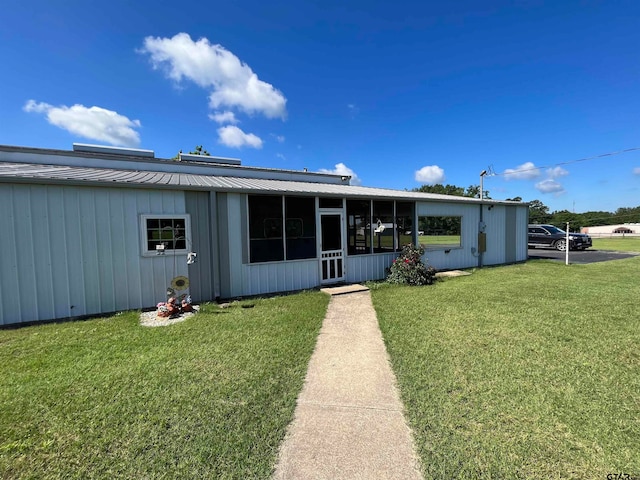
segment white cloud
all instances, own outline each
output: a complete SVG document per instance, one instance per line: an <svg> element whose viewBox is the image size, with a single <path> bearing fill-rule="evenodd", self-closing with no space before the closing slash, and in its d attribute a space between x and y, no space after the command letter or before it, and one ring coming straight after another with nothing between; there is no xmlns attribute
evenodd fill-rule
<svg viewBox="0 0 640 480"><path fill-rule="evenodd" d="M351 177L350 181L350 185L361 185L361 180L355 172L343 163L338 163L333 170L325 169L320 169L319 172L344 176L349 176Z"/></svg>
<svg viewBox="0 0 640 480"><path fill-rule="evenodd" d="M273 134L271 135L280 143L284 143L285 141L285 137L281 135L277 135Z"/></svg>
<svg viewBox="0 0 640 480"><path fill-rule="evenodd" d="M280 153L276 153L276 157L282 160L286 160L286 158L284 154Z"/></svg>
<svg viewBox="0 0 640 480"><path fill-rule="evenodd" d="M216 112L212 114L209 114L209 118L219 124L235 124L239 123L233 112L229 111L222 112Z"/></svg>
<svg viewBox="0 0 640 480"><path fill-rule="evenodd" d="M139 146L140 142L139 132L134 130L141 127L140 120L131 120L125 116L118 114L117 112L94 106L88 107L78 104L69 107L65 106L55 107L47 103L28 100L23 108L27 112L41 113L45 114L48 122L73 134L85 138L105 142L112 145L132 147Z"/></svg>
<svg viewBox="0 0 640 480"><path fill-rule="evenodd" d="M520 165L514 169L506 169L504 173L505 177L505 180L529 180L534 179L540 176L540 170L531 162L527 162L521 165Z"/></svg>
<svg viewBox="0 0 640 480"><path fill-rule="evenodd" d="M244 132L238 127L229 125L222 127L217 130L219 137L218 141L223 145L234 148L240 148L245 146L260 149L263 145L263 141L257 136L253 134Z"/></svg>
<svg viewBox="0 0 640 480"><path fill-rule="evenodd" d="M535 184L535 188L542 193L552 193L559 194L564 193L565 189L561 184L552 179L546 179L542 181Z"/></svg>
<svg viewBox="0 0 640 480"><path fill-rule="evenodd" d="M430 166L425 166L415 172L415 180L426 184L431 185L443 183L445 179L445 175L444 170L440 167L436 165Z"/></svg>
<svg viewBox="0 0 640 480"><path fill-rule="evenodd" d="M178 33L173 38L148 37L144 38L144 46L139 52L149 55L154 68L164 68L169 78L179 82L186 78L203 88L212 90L209 97L211 108L216 109L223 107L239 109L249 114L260 113L269 118L286 118L286 99L282 93L270 84L260 80L250 67L229 51L220 45L211 43L205 37L194 42L187 33Z"/></svg>
<svg viewBox="0 0 640 480"><path fill-rule="evenodd" d="M637 167L633 169L633 173L636 175L640 175L640 167Z"/></svg>
<svg viewBox="0 0 640 480"><path fill-rule="evenodd" d="M559 166L555 166L557 167L550 168L546 170L547 176L552 179L564 176L569 175L569 172L561 167Z"/></svg>
<svg viewBox="0 0 640 480"><path fill-rule="evenodd" d="M28 112L45 113L54 107L44 102L39 103L32 99L29 99L26 103L23 108L24 111Z"/></svg>

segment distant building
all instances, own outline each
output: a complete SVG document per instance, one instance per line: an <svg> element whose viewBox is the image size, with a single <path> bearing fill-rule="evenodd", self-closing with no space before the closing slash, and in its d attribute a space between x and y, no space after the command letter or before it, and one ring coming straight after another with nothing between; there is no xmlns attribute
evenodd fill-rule
<svg viewBox="0 0 640 480"><path fill-rule="evenodd" d="M640 234L640 223L628 223L624 224L610 225L599 226L583 227L581 230L582 233L586 233L597 236L600 235L617 235Z"/></svg>

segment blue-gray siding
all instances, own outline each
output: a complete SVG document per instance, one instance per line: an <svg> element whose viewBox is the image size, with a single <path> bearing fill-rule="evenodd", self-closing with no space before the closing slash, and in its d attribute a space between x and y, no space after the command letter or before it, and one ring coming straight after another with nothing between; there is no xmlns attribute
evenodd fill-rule
<svg viewBox="0 0 640 480"><path fill-rule="evenodd" d="M216 266L213 259L214 251L211 240L211 222L212 218L210 197L216 193L191 191L185 193L186 212L190 214L191 220L191 234L192 244L188 246L192 252L197 253L196 262L188 267L188 275L190 282L190 293L194 302L213 301L217 295L214 288L214 275L213 270ZM187 261L182 256L180 261Z"/></svg>
<svg viewBox="0 0 640 480"><path fill-rule="evenodd" d="M153 306L166 298L164 292L174 276L187 274L186 258L170 256L142 257L141 252L140 225L139 215L145 213L185 213L184 193L179 191L61 186L0 184L0 216L3 220L0 235L0 324L7 324L78 316Z"/></svg>

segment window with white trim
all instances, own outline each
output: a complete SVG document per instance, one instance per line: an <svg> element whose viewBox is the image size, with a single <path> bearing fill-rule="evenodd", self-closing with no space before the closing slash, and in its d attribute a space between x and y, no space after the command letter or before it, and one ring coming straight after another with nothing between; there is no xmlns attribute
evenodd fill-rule
<svg viewBox="0 0 640 480"><path fill-rule="evenodd" d="M140 215L141 236L142 242L142 255L146 256L162 254L186 254L191 243L190 215L186 214L164 214L146 215Z"/></svg>

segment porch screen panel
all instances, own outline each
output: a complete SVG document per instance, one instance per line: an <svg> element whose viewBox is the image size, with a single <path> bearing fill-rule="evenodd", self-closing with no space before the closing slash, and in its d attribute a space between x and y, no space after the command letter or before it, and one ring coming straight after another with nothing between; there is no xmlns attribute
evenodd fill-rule
<svg viewBox="0 0 640 480"><path fill-rule="evenodd" d="M285 210L286 214L285 225L286 247L286 259L291 260L315 258L316 256L315 201L314 197L285 197Z"/></svg>
<svg viewBox="0 0 640 480"><path fill-rule="evenodd" d="M371 224L370 226L371 204L369 200L347 200L348 234L348 255L367 254L371 253Z"/></svg>
<svg viewBox="0 0 640 480"><path fill-rule="evenodd" d="M394 252L394 226L393 201L373 201L373 222L372 226L374 234L373 246L375 253Z"/></svg>
<svg viewBox="0 0 640 480"><path fill-rule="evenodd" d="M249 204L249 225L250 247L250 262L255 263L273 261L284 261L283 233L283 200L281 196L259 196L249 196L248 200Z"/></svg>
<svg viewBox="0 0 640 480"><path fill-rule="evenodd" d="M413 243L413 226L414 206L414 202L396 202L396 234L397 238L396 245L396 250L401 250L403 246Z"/></svg>

